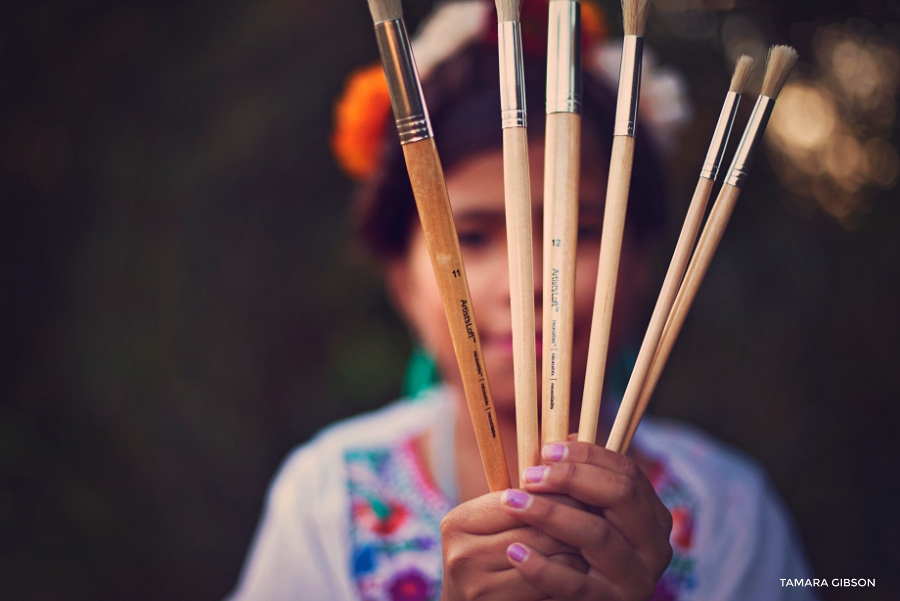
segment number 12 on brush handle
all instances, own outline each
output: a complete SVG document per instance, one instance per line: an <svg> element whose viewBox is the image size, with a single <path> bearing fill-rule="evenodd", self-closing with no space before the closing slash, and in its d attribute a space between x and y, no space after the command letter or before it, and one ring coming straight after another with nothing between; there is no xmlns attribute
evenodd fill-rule
<svg viewBox="0 0 900 601"><path fill-rule="evenodd" d="M581 57L581 22L579 1L555 0L549 3L544 186L544 252L542 348L542 443L565 441L569 432L569 418L574 310L575 264L577 248L579 171L580 167Z"/></svg>

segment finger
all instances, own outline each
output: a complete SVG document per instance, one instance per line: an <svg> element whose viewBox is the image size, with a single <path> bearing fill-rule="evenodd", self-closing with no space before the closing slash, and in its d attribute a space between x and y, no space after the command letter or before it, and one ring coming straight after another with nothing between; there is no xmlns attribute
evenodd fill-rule
<svg viewBox="0 0 900 601"><path fill-rule="evenodd" d="M575 554L571 553L558 553L556 554L544 554L549 561L556 562L571 568L583 574L587 574L591 566L580 553Z"/></svg>
<svg viewBox="0 0 900 601"><path fill-rule="evenodd" d="M475 599L496 598L497 591L502 591L505 598L521 601L546 601L547 594L536 587L511 565L502 548L498 554L505 564L504 569L486 576L483 572L478 578L458 575L454 578L450 578L452 566L445 566L444 577L444 591L448 598Z"/></svg>
<svg viewBox="0 0 900 601"><path fill-rule="evenodd" d="M567 480L572 476L571 472L573 464L591 466L603 471L586 470L587 475L595 480L579 483L588 486L588 490L604 494L604 498L595 498L593 504L606 508L621 509L623 504L635 501L637 497L643 498L660 528L667 537L671 531L672 521L670 513L658 497L649 480L634 460L596 445L577 442L547 444L543 450L544 460L552 466L562 466L566 471L559 475L563 484L573 484ZM528 488L535 490L553 490L557 492L567 492L578 498L576 488L565 488L559 491L552 488L533 488L527 485L529 481L535 481L535 473L542 471L538 467L529 469L529 474L523 474L523 480ZM646 515L636 518L646 524ZM630 509L641 509L638 505L631 504ZM604 485L600 489L592 484Z"/></svg>
<svg viewBox="0 0 900 601"><path fill-rule="evenodd" d="M530 491L539 491L565 493L586 504L602 508L602 515L631 542L638 547L658 544L660 538L667 538L668 534L658 522L646 493L635 483L634 478L592 465L567 461L550 466L539 466L527 468L523 474L524 486Z"/></svg>
<svg viewBox="0 0 900 601"><path fill-rule="evenodd" d="M510 569L508 562L505 558L505 549L514 542L520 541L548 556L563 556L570 555L580 557L580 551L575 547L558 539L543 531L517 521L521 526L497 534L481 535L472 535L452 532L442 538L445 560L451 567L477 561L480 570L487 572L499 572Z"/></svg>
<svg viewBox="0 0 900 601"><path fill-rule="evenodd" d="M658 497L650 481L632 458L620 454L593 444L574 441L566 442L552 443L545 445L542 450L542 456L544 463L550 465L565 461L575 463L583 463L606 469L633 479L643 493L647 495L656 518L662 528L669 532L671 528L671 516L668 510Z"/></svg>
<svg viewBox="0 0 900 601"><path fill-rule="evenodd" d="M667 508L657 496L650 481L633 459L600 446L584 442L572 441L546 444L541 451L541 455L545 463L549 465L566 461L577 463L584 463L607 469L627 477L633 477L643 492L653 499L653 510L657 520L664 530L671 529L671 517Z"/></svg>
<svg viewBox="0 0 900 601"><path fill-rule="evenodd" d="M441 535L449 537L459 534L486 535L496 534L524 525L509 514L501 509L499 499L502 492L494 492L471 500L459 505L446 514L441 522Z"/></svg>
<svg viewBox="0 0 900 601"><path fill-rule="evenodd" d="M616 598L608 580L601 575L587 576L570 567L550 560L535 550L521 543L513 543L507 550L507 555L511 564L517 569L528 582L557 601L581 601L589 599L593 601L610 601Z"/></svg>
<svg viewBox="0 0 900 601"><path fill-rule="evenodd" d="M512 529L492 537L491 548L505 549L508 545L516 541L523 542L545 555L550 556L558 554L581 555L579 550L576 546L551 535L548 531L526 525L519 528ZM506 567L505 561L502 565Z"/></svg>
<svg viewBox="0 0 900 601"><path fill-rule="evenodd" d="M641 573L645 564L643 559L628 540L604 518L578 509L520 491L512 490L503 496L505 509L522 521L528 523L553 538L577 547L594 568L603 574L609 575L612 581L618 581L633 573L637 575Z"/></svg>
<svg viewBox="0 0 900 601"><path fill-rule="evenodd" d="M628 470L627 464L622 461L626 457L597 445L589 443L576 441L560 441L544 445L541 452L543 461L548 464L557 463L565 460L583 463L589 463L601 467L605 467L614 471L624 472Z"/></svg>
<svg viewBox="0 0 900 601"><path fill-rule="evenodd" d="M583 442L571 441L567 442L551 443L542 448L542 458L547 465L564 461L594 465L630 477L636 477L639 484L649 492L654 488L633 459L600 446ZM665 510L664 506L660 503L661 508Z"/></svg>
<svg viewBox="0 0 900 601"><path fill-rule="evenodd" d="M513 516L512 522L519 526L496 534L486 535L491 538L490 545L501 545L503 550L514 541L522 541L543 554L549 556L557 554L581 554L577 548L550 535L544 531L527 525ZM545 494L538 494L541 498L548 499L576 508L587 510L587 506L567 495ZM513 494L521 494L521 492L512 489L501 494L501 504L506 495ZM504 558L502 566L507 566Z"/></svg>

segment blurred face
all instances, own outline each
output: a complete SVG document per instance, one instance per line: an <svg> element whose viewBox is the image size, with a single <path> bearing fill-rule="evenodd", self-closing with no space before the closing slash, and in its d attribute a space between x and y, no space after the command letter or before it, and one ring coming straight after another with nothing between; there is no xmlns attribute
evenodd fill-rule
<svg viewBox="0 0 900 601"><path fill-rule="evenodd" d="M499 413L514 413L514 390L511 316L502 152L498 150L476 155L460 163L447 173L446 180L471 294L490 385ZM422 344L433 354L446 381L461 391L462 387L452 343L422 230L416 225L412 234L408 254L388 268L393 295ZM587 357L600 243L606 182L605 164L599 171L596 157L603 155L585 146L582 156L591 157L592 164L581 167L579 223L574 312L572 403L575 408L580 402ZM623 326L630 321L634 308L646 292L648 265L626 234L621 261L610 353L614 357L622 335ZM543 145L533 143L530 147L533 230L536 342L537 358L541 360L542 267Z"/></svg>

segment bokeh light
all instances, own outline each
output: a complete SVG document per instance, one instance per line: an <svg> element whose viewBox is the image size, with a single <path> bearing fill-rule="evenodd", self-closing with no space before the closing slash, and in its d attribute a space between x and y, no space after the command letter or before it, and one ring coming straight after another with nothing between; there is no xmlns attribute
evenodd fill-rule
<svg viewBox="0 0 900 601"><path fill-rule="evenodd" d="M896 116L896 97L900 80L900 52L895 45L875 35L867 35L850 26L828 25L815 33L815 63L810 76L789 82L782 93L768 128L767 147L775 169L784 185L799 198L810 201L850 229L859 227L868 208L867 195L872 188L892 189L900 175L900 157L889 140Z"/></svg>

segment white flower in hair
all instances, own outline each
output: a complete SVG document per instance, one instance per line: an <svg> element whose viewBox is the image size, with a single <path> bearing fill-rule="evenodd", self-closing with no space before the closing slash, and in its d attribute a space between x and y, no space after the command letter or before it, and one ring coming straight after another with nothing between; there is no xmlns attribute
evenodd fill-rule
<svg viewBox="0 0 900 601"><path fill-rule="evenodd" d="M656 53L645 44L643 52L639 115L639 121L646 127L662 151L668 153L674 150L677 136L693 117L693 107L688 96L687 83L684 77L672 67L660 66ZM622 50L621 40L613 40L590 50L585 59L585 66L593 73L613 89L617 89Z"/></svg>
<svg viewBox="0 0 900 601"><path fill-rule="evenodd" d="M456 53L486 31L495 3L484 0L450 0L437 5L430 17L420 26L411 43L420 77L426 78L434 67ZM693 109L687 91L687 84L683 76L672 67L660 65L656 54L645 44L643 54L639 121L650 132L661 151L668 153L675 149L677 136L693 117ZM611 40L603 44L597 44L588 49L583 57L585 69L605 83L614 91L617 87L622 48L621 40Z"/></svg>
<svg viewBox="0 0 900 601"><path fill-rule="evenodd" d="M420 77L424 79L437 64L454 54L484 31L494 4L478 0L464 0L466 1L447 2L438 6L432 14L419 28L412 43L416 64Z"/></svg>

